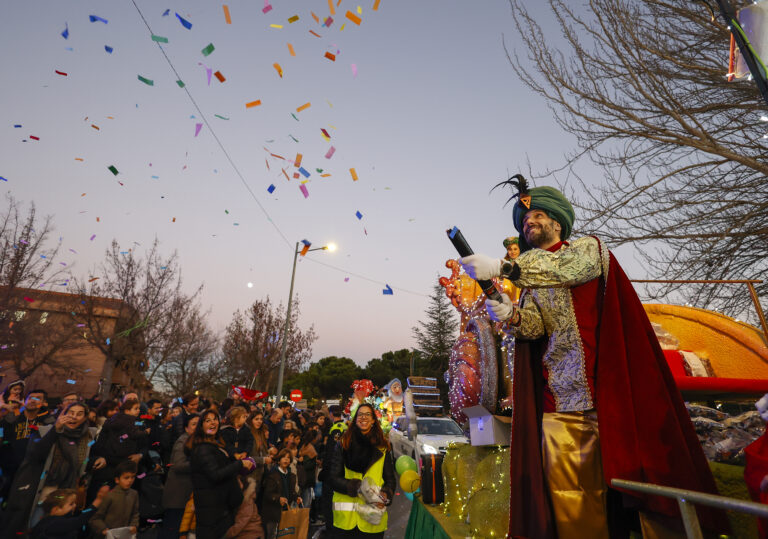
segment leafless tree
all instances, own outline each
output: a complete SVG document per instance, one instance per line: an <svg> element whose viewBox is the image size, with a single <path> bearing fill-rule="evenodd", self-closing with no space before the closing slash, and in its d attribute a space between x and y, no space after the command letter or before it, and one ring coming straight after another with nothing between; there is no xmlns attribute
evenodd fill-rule
<svg viewBox="0 0 768 539"><path fill-rule="evenodd" d="M58 374L79 367L74 354L64 352L74 348L74 342L79 332L75 322L66 315L56 314L50 316L44 307L51 294L40 289L47 284L67 284L63 276L64 267L57 261L59 245L49 246L49 237L53 229L51 216L40 219L32 203L25 215L19 202L10 196L6 196L7 207L0 219L0 363L11 366L19 377L26 378L45 366L49 373Z"/></svg>
<svg viewBox="0 0 768 539"><path fill-rule="evenodd" d="M162 353L163 359L156 368L160 381L173 391L173 395L180 396L198 390L207 393L216 386L222 384L222 371L220 367L220 359L217 355L218 349L218 341L215 335L205 322L205 316L196 308L189 312L174 335L174 339L168 342Z"/></svg>
<svg viewBox="0 0 768 539"><path fill-rule="evenodd" d="M202 288L198 288L191 294L184 294L177 253L164 257L159 250L159 243L156 239L142 258L133 249L123 250L115 240L107 251L104 263L87 282L75 280L80 296L77 312L86 327L88 340L105 354L107 365L103 373L106 383L102 385L102 392L106 394L110 391L111 370L120 363L136 381L143 375L150 383L167 357L167 351L174 345L181 334L190 312L196 308L196 300ZM118 311L116 323L100 315L100 307L104 297L115 300L115 307Z"/></svg>
<svg viewBox="0 0 768 539"><path fill-rule="evenodd" d="M767 113L754 83L746 79L728 83L729 30L713 17L706 3L681 0L592 0L577 5L563 0L548 0L556 23L553 35L526 10L521 0L510 0L519 41L516 48L504 43L513 70L528 87L545 99L561 128L576 137L579 148L566 156L562 167L539 172L539 176L554 175L573 196L581 233L597 234L613 246L634 242L654 276L666 279L763 279L768 268L768 125L759 119ZM736 316L750 311L749 295L720 285L682 289L688 301L702 307L722 308ZM602 168L604 178L585 181L578 174L584 158ZM657 291L659 295L672 293L674 286ZM758 288L766 297L768 282Z"/></svg>
<svg viewBox="0 0 768 539"><path fill-rule="evenodd" d="M222 349L232 384L248 384L258 371L258 389L272 392L276 387L280 358L282 339L287 337L286 350L286 376L296 372L311 358L312 345L316 339L313 326L306 330L301 330L298 325L300 310L297 298L292 304L290 330L287 336L283 335L286 313L283 304L275 306L268 297L263 300L258 300L244 313L237 311L225 332Z"/></svg>

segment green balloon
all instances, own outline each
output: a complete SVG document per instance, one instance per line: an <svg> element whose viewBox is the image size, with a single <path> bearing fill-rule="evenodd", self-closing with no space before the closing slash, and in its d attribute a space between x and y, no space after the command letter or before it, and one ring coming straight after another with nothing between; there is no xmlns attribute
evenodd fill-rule
<svg viewBox="0 0 768 539"><path fill-rule="evenodd" d="M409 470L418 471L417 465L414 459L407 455L401 455L396 461L396 470L399 475L402 475L405 471Z"/></svg>

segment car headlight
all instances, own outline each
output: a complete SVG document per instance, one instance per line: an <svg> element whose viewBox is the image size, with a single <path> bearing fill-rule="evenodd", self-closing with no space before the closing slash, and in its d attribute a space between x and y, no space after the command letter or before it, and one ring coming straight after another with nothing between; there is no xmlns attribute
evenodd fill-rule
<svg viewBox="0 0 768 539"><path fill-rule="evenodd" d="M439 453L438 449L433 446L428 444L424 444L423 447L423 452L426 454L437 454Z"/></svg>

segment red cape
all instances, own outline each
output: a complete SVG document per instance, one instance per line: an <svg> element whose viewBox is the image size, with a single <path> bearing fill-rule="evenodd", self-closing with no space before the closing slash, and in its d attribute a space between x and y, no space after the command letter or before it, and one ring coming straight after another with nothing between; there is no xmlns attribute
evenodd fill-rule
<svg viewBox="0 0 768 539"><path fill-rule="evenodd" d="M608 275L603 281L604 291L597 338L596 402L604 473L607 485L615 478L644 482L716 494L717 490L707 461L650 322L634 289L611 253ZM511 487L509 537L553 538L556 534L541 459L541 358L546 342L541 340L533 342L518 340L515 348L512 431L510 453L510 475ZM677 500L634 493L625 493L625 505L675 518L680 518ZM704 528L723 533L730 531L724 512L706 508L697 512Z"/></svg>

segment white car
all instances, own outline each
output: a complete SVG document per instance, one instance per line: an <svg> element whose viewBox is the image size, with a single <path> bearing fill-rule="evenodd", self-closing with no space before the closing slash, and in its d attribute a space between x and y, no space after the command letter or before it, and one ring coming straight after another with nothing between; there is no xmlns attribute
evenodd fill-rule
<svg viewBox="0 0 768 539"><path fill-rule="evenodd" d="M469 440L459 425L451 417L417 417L417 433L412 441L408 437L408 425L406 416L400 416L394 423L389 435L395 459L402 455L412 456L420 466L421 455L438 454L444 455L449 443L453 442L469 444Z"/></svg>

